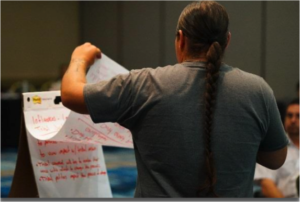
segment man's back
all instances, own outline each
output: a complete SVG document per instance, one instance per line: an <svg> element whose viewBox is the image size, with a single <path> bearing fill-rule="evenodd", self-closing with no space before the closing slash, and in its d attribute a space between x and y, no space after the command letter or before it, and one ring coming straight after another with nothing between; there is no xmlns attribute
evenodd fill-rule
<svg viewBox="0 0 300 202"><path fill-rule="evenodd" d="M204 141L203 132L205 71L203 63L182 63L185 65L168 66L163 68L138 70L132 74L133 97L132 102L132 114L119 122L131 130L133 135L138 171L138 181L135 197L164 197L168 196L179 197L197 197L197 190L205 182ZM252 197L253 178L257 152L261 142L269 130L284 134L276 104L271 90L261 78L223 64L220 70L217 92L217 101L215 109L211 144L217 175L216 192L222 197ZM286 142L281 140L267 145L262 145L261 149L270 150L285 146Z"/></svg>

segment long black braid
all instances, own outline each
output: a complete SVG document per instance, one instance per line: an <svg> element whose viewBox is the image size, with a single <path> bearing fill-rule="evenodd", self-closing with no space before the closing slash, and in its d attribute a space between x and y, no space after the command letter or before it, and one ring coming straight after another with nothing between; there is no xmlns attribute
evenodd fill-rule
<svg viewBox="0 0 300 202"><path fill-rule="evenodd" d="M206 52L206 58L207 62L206 69L206 76L204 100L205 105L204 114L204 120L205 164L206 179L203 185L198 189L198 196L218 197L218 195L215 191L215 187L217 180L211 141L215 108L216 104L217 84L223 53L227 44L229 19L225 8L216 2L208 1L203 1L201 2L195 2L188 5L182 12L178 20L177 30L182 30L183 34L188 38L189 55L192 57L197 58L200 53Z"/></svg>

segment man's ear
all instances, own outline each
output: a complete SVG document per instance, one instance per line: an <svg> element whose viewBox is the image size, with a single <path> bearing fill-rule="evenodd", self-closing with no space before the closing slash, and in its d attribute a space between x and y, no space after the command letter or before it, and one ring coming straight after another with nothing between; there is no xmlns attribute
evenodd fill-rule
<svg viewBox="0 0 300 202"><path fill-rule="evenodd" d="M227 49L230 43L231 39L231 32L228 32L227 40L227 44L225 49Z"/></svg>
<svg viewBox="0 0 300 202"><path fill-rule="evenodd" d="M178 42L179 50L183 51L184 47L186 42L185 43L185 38L181 29L180 31L179 29L178 34L178 39L179 41Z"/></svg>

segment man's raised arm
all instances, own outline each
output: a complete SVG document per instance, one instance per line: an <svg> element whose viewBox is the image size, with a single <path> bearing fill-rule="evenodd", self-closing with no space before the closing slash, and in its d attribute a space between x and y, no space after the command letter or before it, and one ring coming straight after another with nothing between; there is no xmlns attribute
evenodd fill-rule
<svg viewBox="0 0 300 202"><path fill-rule="evenodd" d="M61 91L61 97L63 105L68 108L75 112L84 114L88 114L87 108L84 100L83 89L86 83L86 74L87 70L94 62L96 58L101 58L101 53L100 49L89 43L82 44L84 45L79 46L73 51L68 69L64 75L62 80Z"/></svg>

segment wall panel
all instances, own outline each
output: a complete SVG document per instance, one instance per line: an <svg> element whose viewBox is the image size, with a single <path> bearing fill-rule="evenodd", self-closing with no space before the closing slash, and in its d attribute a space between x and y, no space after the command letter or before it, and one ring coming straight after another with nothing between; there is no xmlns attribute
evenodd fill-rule
<svg viewBox="0 0 300 202"><path fill-rule="evenodd" d="M79 43L79 2L23 2L9 1L1 3L1 54L2 58L1 65L1 76L2 82L10 84L15 81L26 79L30 81L37 80L44 82L48 79L59 77L59 68L62 63L69 63L71 54L74 49Z"/></svg>
<svg viewBox="0 0 300 202"><path fill-rule="evenodd" d="M182 11L185 7L187 5L191 2L189 1L167 1L165 6L165 13L164 11L166 21L165 26L165 30L164 34L165 40L165 55L163 63L165 63L162 65L168 65L177 63L177 61L175 51L175 35L178 19Z"/></svg>
<svg viewBox="0 0 300 202"><path fill-rule="evenodd" d="M261 71L261 59L262 51L261 35L262 30L261 26L262 20L261 18L262 14L262 2L246 1L219 1L226 9L229 15L230 22L229 29L232 35L231 40L226 52L224 60L227 63L232 66L237 67L245 71L259 75Z"/></svg>
<svg viewBox="0 0 300 202"><path fill-rule="evenodd" d="M296 89L296 84L299 80L299 2L268 1L266 14L267 18L266 31L267 38L266 43L266 80L274 90L274 92L277 98L289 100L297 96Z"/></svg>
<svg viewBox="0 0 300 202"><path fill-rule="evenodd" d="M123 35L123 57L122 61L125 67L129 69L133 69L145 67L156 67L159 65L160 43L160 33L159 26L160 14L159 10L160 2L123 2L123 19L122 23Z"/></svg>
<svg viewBox="0 0 300 202"><path fill-rule="evenodd" d="M120 42L119 32L118 32L120 28L118 23L121 16L121 13L118 11L120 2L116 2L114 1L110 2L98 1L90 1L81 3L82 9L81 7L82 17L82 30L81 28L82 36L82 42L90 42L94 44L100 48L104 53L113 59L119 61L121 57L118 52L122 44Z"/></svg>

